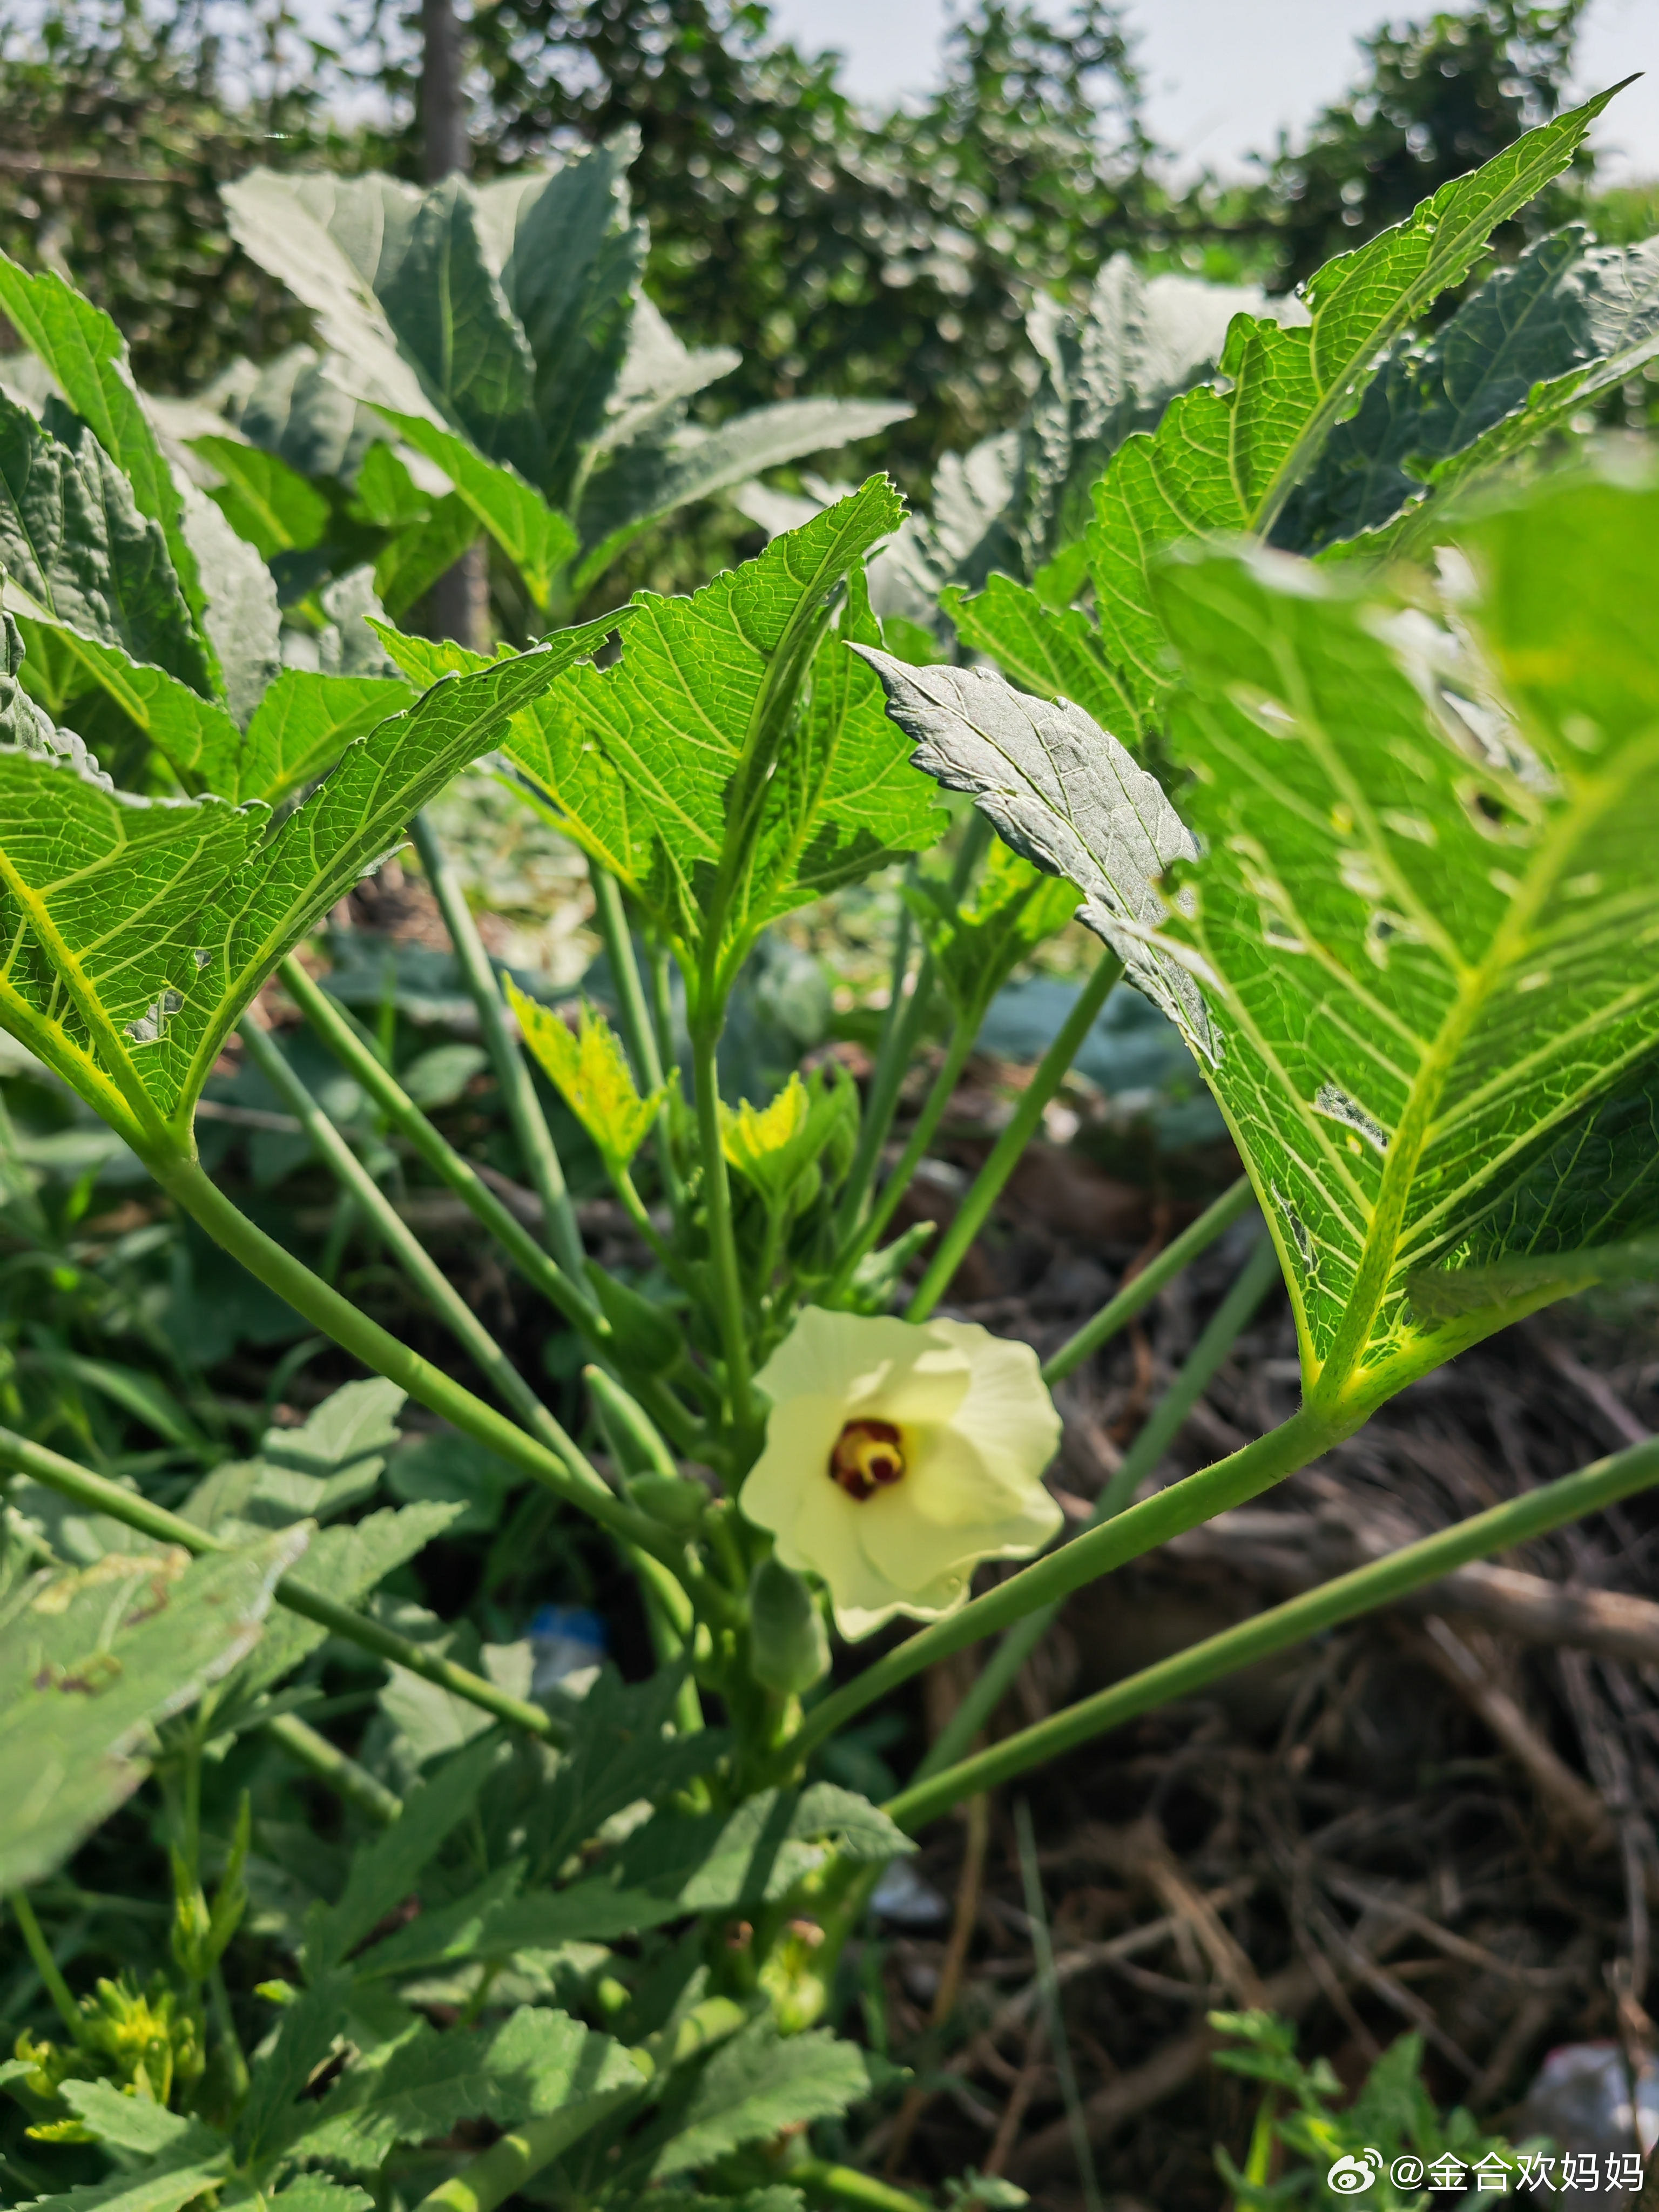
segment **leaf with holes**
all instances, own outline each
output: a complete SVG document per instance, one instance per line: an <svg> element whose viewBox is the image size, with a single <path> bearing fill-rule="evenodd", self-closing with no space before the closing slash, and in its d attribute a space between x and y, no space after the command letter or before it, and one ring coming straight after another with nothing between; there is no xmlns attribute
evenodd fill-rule
<svg viewBox="0 0 1659 2212"><path fill-rule="evenodd" d="M0 1769L17 1782L0 1808L0 1883L8 1890L38 1881L64 1860L88 1832L131 1795L148 1770L143 1753L155 1723L191 1704L207 1684L219 1680L255 1644L278 1579L305 1550L305 1531L294 1528L245 1549L192 1560L181 1550L112 1553L85 1569L40 1574L16 1585L0 1607Z"/></svg>
<svg viewBox="0 0 1659 2212"><path fill-rule="evenodd" d="M1566 1196L1558 1146L1607 1121L1659 1048L1659 895L1650 857L1659 823L1659 702L1647 628L1659 577L1659 494L1578 482L1549 489L1465 533L1483 586L1463 611L1473 641L1273 566L1212 556L1172 568L1157 588L1193 688L1173 726L1176 755L1195 772L1186 811L1207 854L1183 883L1164 941L1181 944L1217 1023L1210 1075L1251 1167L1297 1304L1310 1395L1360 1403L1516 1310L1489 1305L1437 1333L1413 1307L1408 1277L1479 1262L1633 1234L1659 1223L1650 1173ZM1542 1177L1558 1182L1550 1206L1523 1202ZM1496 694L1481 693L1481 657L1495 670Z"/></svg>
<svg viewBox="0 0 1659 2212"><path fill-rule="evenodd" d="M1227 1115L1278 1243L1297 1312L1309 1399L1346 1417L1560 1287L1492 1273L1494 1297L1468 1304L1423 1275L1621 1242L1659 1226L1651 1140L1659 1048L1659 890L1650 860L1659 820L1659 696L1647 630L1659 580L1659 492L1578 481L1540 492L1463 532L1483 587L1441 623L1280 556L1188 552L1156 579L1157 611L1188 675L1170 724L1187 827L1110 739L1069 705L1043 709L986 673L881 665L896 716L921 739L922 764L974 796L1018 849L1083 884L1083 918L1125 955L1133 976L1182 1025Z"/></svg>

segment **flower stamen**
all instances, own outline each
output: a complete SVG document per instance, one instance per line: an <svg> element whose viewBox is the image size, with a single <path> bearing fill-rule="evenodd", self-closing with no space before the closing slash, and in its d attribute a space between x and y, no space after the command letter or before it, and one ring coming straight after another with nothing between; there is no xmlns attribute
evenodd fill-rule
<svg viewBox="0 0 1659 2212"><path fill-rule="evenodd" d="M906 1472L900 1431L893 1423L866 1418L846 1422L830 1453L829 1474L848 1496L860 1502L866 1501L878 1489L896 1484Z"/></svg>

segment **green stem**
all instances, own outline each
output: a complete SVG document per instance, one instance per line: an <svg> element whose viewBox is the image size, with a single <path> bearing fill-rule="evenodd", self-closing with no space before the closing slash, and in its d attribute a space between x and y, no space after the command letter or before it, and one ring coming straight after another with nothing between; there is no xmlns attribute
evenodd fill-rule
<svg viewBox="0 0 1659 2212"><path fill-rule="evenodd" d="M362 1766L297 1716L280 1713L264 1722L264 1731L305 1770L332 1789L346 1802L382 1826L393 1821L402 1814L402 1801Z"/></svg>
<svg viewBox="0 0 1659 2212"><path fill-rule="evenodd" d="M885 1809L900 1826L915 1829L963 1798L984 1791L1160 1705L1189 1696L1214 1680L1431 1583L1467 1564L1525 1543L1659 1482L1659 1438L1655 1438L1480 1513L1226 1630L901 1793Z"/></svg>
<svg viewBox="0 0 1659 2212"><path fill-rule="evenodd" d="M1018 1162L1046 1105L1058 1090L1109 994L1123 973L1122 962L1110 952L1103 955L1019 1099L1014 1115L1001 1133L934 1253L904 1317L911 1322L924 1322L948 1287L963 1256Z"/></svg>
<svg viewBox="0 0 1659 2212"><path fill-rule="evenodd" d="M457 958L479 1014L481 1028L530 1179L543 1203L544 1225L554 1255L567 1276L575 1282L582 1280L585 1261L582 1243L556 1147L526 1062L512 1030L495 973L460 885L425 817L417 814L410 826L422 865L438 902Z"/></svg>
<svg viewBox="0 0 1659 2212"><path fill-rule="evenodd" d="M721 1136L715 1035L706 1028L699 1030L693 1037L694 1082L710 1257L710 1279L726 1369L726 1394L733 1425L740 1435L752 1428L750 1357L726 1163Z"/></svg>
<svg viewBox="0 0 1659 2212"><path fill-rule="evenodd" d="M909 992L906 994L913 921L908 906L902 906L896 933L888 1001L872 1065L855 1154L837 1205L837 1236L848 1236L856 1229L896 1106L908 1056L902 1052L901 1032L915 1016L920 1000L931 997L933 973L930 957L924 955Z"/></svg>
<svg viewBox="0 0 1659 2212"><path fill-rule="evenodd" d="M1087 2212L1102 2212L1098 2185L1066 2029L1029 1804L1023 1798L1014 1809L1019 1865L1039 1988L1048 2021L1050 2046Z"/></svg>
<svg viewBox="0 0 1659 2212"><path fill-rule="evenodd" d="M975 1042L980 1022L977 1014L957 1022L945 1056L902 1154L885 1182L861 1229L844 1253L822 1303L831 1307L843 1295L860 1263L875 1246L907 1189L955 1092L957 1082Z"/></svg>
<svg viewBox="0 0 1659 2212"><path fill-rule="evenodd" d="M590 861L589 872L595 899L595 908L615 988L621 1030L641 1088L647 1096L664 1088L664 1065L635 954L624 904L617 878L597 863ZM682 1215L684 1194L673 1154L672 1103L665 1094L656 1121L658 1164L665 1192L677 1223Z"/></svg>
<svg viewBox="0 0 1659 2212"><path fill-rule="evenodd" d="M362 1039L331 997L291 955L278 968L280 981L318 1036L364 1090L393 1127L495 1237L528 1281L597 1346L608 1342L609 1328L580 1283L572 1281L479 1176L470 1162L454 1150Z"/></svg>
<svg viewBox="0 0 1659 2212"><path fill-rule="evenodd" d="M902 909L896 935L890 1000L853 1165L837 1206L836 1237L842 1240L855 1232L890 1131L905 1077L920 1045L932 1007L937 970L931 953L924 952L908 1000L902 998L912 920L908 906ZM951 872L948 895L952 903L959 900L993 834L988 818L975 811L967 825Z"/></svg>
<svg viewBox="0 0 1659 2212"><path fill-rule="evenodd" d="M605 945L616 994L620 1028L641 1089L649 1094L662 1086L664 1073L620 890L615 877L596 862L589 862L589 878L593 890L596 917Z"/></svg>
<svg viewBox="0 0 1659 2212"><path fill-rule="evenodd" d="M518 1699L483 1679L338 1602L314 1592L289 1575L278 1581L273 1595L283 1606L392 1664L397 1664L513 1725L544 1739L556 1740L561 1734L543 1708ZM178 1546L197 1557L234 1549L198 1527L15 1432L0 1426L0 1462L23 1473L88 1510L106 1515L156 1540Z"/></svg>
<svg viewBox="0 0 1659 2212"><path fill-rule="evenodd" d="M166 1158L149 1163L162 1188L219 1244L304 1318L371 1370L397 1383L418 1402L625 1540L653 1552L673 1570L681 1563L657 1525L614 1497L580 1453L568 1459L550 1450L369 1318L246 1217L195 1162Z"/></svg>
<svg viewBox="0 0 1659 2212"><path fill-rule="evenodd" d="M1051 1385L1070 1375L1082 1362L1103 1346L1146 1307L1162 1288L1246 1212L1254 1200L1249 1177L1242 1176L1130 1281L1051 1358L1042 1369L1042 1379Z"/></svg>
<svg viewBox="0 0 1659 2212"><path fill-rule="evenodd" d="M784 2176L789 2185L799 2187L820 2201L859 2208L859 2212L930 2212L925 2201L855 2168L809 2158L788 2166Z"/></svg>
<svg viewBox="0 0 1659 2212"><path fill-rule="evenodd" d="M811 1709L790 1749L802 1758L858 1713L927 1665L986 1637L1223 1511L1245 1502L1309 1463L1361 1425L1360 1414L1333 1421L1304 1408L1268 1434L1075 1539L886 1653Z"/></svg>
<svg viewBox="0 0 1659 2212"><path fill-rule="evenodd" d="M1143 1426L1102 1493L1082 1533L1118 1516L1131 1501L1142 1479L1153 1469L1259 1305L1268 1286L1279 1278L1279 1263L1272 1242L1264 1236L1191 1351L1186 1362ZM1060 1610L1057 1603L1043 1607L1009 1629L912 1778L920 1780L962 1758L1025 1661L1052 1626Z"/></svg>
<svg viewBox="0 0 1659 2212"><path fill-rule="evenodd" d="M637 2092L625 2088L588 2098L526 2123L502 2136L491 2148L421 2201L415 2212L491 2212L611 2112L634 2100Z"/></svg>
<svg viewBox="0 0 1659 2212"><path fill-rule="evenodd" d="M525 1427L579 1472L585 1468L596 1486L603 1481L405 1222L292 1067L276 1040L251 1012L240 1024L240 1034L256 1066L301 1122L321 1158L386 1244L407 1277Z"/></svg>
<svg viewBox="0 0 1659 2212"><path fill-rule="evenodd" d="M88 2048L88 2025L57 1963L26 1894L21 1889L12 1893L10 1901L30 1957L68 2033L78 2048Z"/></svg>

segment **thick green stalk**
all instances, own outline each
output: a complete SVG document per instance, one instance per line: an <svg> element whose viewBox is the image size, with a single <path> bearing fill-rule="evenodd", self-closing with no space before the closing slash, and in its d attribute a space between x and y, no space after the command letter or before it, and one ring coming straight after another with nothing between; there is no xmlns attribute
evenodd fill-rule
<svg viewBox="0 0 1659 2212"><path fill-rule="evenodd" d="M1279 1273L1277 1255L1270 1240L1264 1236L1106 1486L1081 1534L1117 1516L1130 1503L1142 1479L1154 1468ZM1029 1615L1009 1630L929 1751L913 1779L920 1780L959 1759L1003 1696L1022 1665L1054 1623L1060 1607L1053 1603Z"/></svg>
<svg viewBox="0 0 1659 2212"><path fill-rule="evenodd" d="M357 1033L329 994L311 978L293 955L278 968L280 981L314 1032L371 1098L387 1121L496 1239L526 1279L597 1346L608 1342L610 1329L581 1283L572 1281L482 1178L469 1161L454 1150Z"/></svg>
<svg viewBox="0 0 1659 2212"><path fill-rule="evenodd" d="M421 2200L415 2212L491 2212L611 2112L632 2100L638 2093L626 2088L582 2100L526 2123L507 2133L464 2169Z"/></svg>
<svg viewBox="0 0 1659 2212"><path fill-rule="evenodd" d="M1123 973L1122 962L1110 952L1102 955L1073 1007L1023 1091L1014 1114L974 1182L935 1252L904 1316L913 1323L924 1321L948 1287L963 1256L1018 1162L1046 1105L1058 1090L1109 994Z"/></svg>
<svg viewBox="0 0 1659 2212"><path fill-rule="evenodd" d="M391 1250L402 1270L525 1427L579 1471L585 1468L597 1486L603 1481L404 1221L292 1067L276 1039L251 1012L240 1024L240 1034L257 1066L300 1121L322 1159Z"/></svg>
<svg viewBox="0 0 1659 2212"><path fill-rule="evenodd" d="M789 1749L802 1758L860 1711L927 1665L1002 1629L1170 1539L1250 1498L1305 1466L1361 1425L1362 1415L1329 1422L1304 1408L1267 1435L1046 1555L1000 1585L889 1651L811 1710Z"/></svg>
<svg viewBox="0 0 1659 2212"><path fill-rule="evenodd" d="M242 1214L196 1163L174 1158L148 1163L163 1188L220 1245L303 1317L370 1369L399 1385L409 1395L624 1540L653 1553L677 1572L684 1562L656 1524L616 1498L580 1455L567 1462L380 1326Z"/></svg>
<svg viewBox="0 0 1659 2212"><path fill-rule="evenodd" d="M734 1428L742 1435L752 1427L750 1359L740 1276L732 1214L730 1188L722 1143L715 1034L702 1029L693 1037L694 1076L703 1192L710 1255L710 1281L726 1368L726 1395Z"/></svg>
<svg viewBox="0 0 1659 2212"><path fill-rule="evenodd" d="M264 1721L264 1732L304 1769L331 1788L345 1802L381 1826L398 1820L403 1809L402 1801L368 1771L317 1730L292 1713L281 1713Z"/></svg>
<svg viewBox="0 0 1659 2212"><path fill-rule="evenodd" d="M901 1793L885 1809L902 1827L916 1828L963 1799L996 1786L1152 1709L1189 1696L1214 1680L1414 1591L1474 1561L1528 1541L1659 1482L1659 1438L1655 1438L1468 1519L1226 1630Z"/></svg>
<svg viewBox="0 0 1659 2212"><path fill-rule="evenodd" d="M279 1579L273 1595L278 1603L389 1662L400 1666L499 1718L544 1739L556 1739L560 1733L544 1709L513 1697L492 1684L333 1600L317 1594L290 1575ZM159 1541L176 1545L197 1557L233 1548L200 1528L9 1430L0 1428L0 1463L23 1473L88 1510L107 1516Z"/></svg>
<svg viewBox="0 0 1659 2212"><path fill-rule="evenodd" d="M808 2158L787 2167L783 2179L820 2203L858 2208L858 2212L930 2212L925 2201L850 2166Z"/></svg>
<svg viewBox="0 0 1659 2212"><path fill-rule="evenodd" d="M532 1186L543 1201L544 1225L553 1253L568 1278L580 1282L586 1261L581 1239L553 1139L509 1021L495 973L459 884L424 817L417 815L410 826L416 848L452 939L452 945L479 1015L481 1028Z"/></svg>
<svg viewBox="0 0 1659 2212"><path fill-rule="evenodd" d="M1082 1362L1106 1343L1152 1301L1159 1291L1249 1209L1254 1196L1248 1177L1242 1176L1121 1290L1050 1358L1042 1370L1043 1380L1051 1385L1070 1375Z"/></svg>

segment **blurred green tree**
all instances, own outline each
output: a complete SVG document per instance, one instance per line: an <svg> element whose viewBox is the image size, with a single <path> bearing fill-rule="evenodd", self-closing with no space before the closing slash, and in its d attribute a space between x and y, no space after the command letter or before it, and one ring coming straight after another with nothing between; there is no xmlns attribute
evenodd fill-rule
<svg viewBox="0 0 1659 2212"><path fill-rule="evenodd" d="M1284 137L1267 171L1262 216L1277 237L1279 283L1288 289L1330 258L1401 219L1441 185L1474 168L1558 110L1571 73L1575 40L1587 0L1559 0L1557 5L1520 5L1520 0L1481 0L1481 4L1404 24L1387 23L1359 42L1366 64L1348 97L1322 110L1297 150ZM1512 258L1530 235L1557 226L1577 210L1580 185L1566 179L1543 196L1530 222L1504 225L1493 241L1498 254ZM1588 151L1575 164L1581 185L1593 161Z"/></svg>
<svg viewBox="0 0 1659 2212"><path fill-rule="evenodd" d="M343 131L329 118L337 78L332 49L303 33L287 0L246 0L236 46L229 52L201 0L51 0L43 12L13 3L0 9L0 112L6 123L0 162L0 247L27 265L65 269L127 335L141 382L161 392L198 386L238 353L271 351L303 332L302 319L274 284L232 248L216 187L258 161L363 167L374 155L362 132Z"/></svg>

